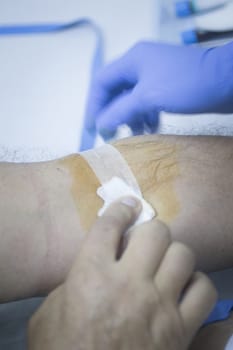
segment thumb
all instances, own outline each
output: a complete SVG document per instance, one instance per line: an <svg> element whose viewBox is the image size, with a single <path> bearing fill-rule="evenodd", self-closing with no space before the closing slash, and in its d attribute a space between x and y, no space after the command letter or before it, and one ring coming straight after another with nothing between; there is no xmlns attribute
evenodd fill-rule
<svg viewBox="0 0 233 350"><path fill-rule="evenodd" d="M120 241L123 235L127 230L135 221L142 209L140 201L136 198L129 196L121 198L110 205L103 214L102 217L98 218L88 235L83 249L85 249L85 256L94 256L101 261L107 262L108 261L114 261L116 257L119 246Z"/></svg>

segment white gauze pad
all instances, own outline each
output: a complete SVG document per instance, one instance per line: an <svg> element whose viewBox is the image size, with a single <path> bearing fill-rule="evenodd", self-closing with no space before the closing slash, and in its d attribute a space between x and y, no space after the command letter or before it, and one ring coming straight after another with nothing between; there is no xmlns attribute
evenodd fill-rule
<svg viewBox="0 0 233 350"><path fill-rule="evenodd" d="M109 205L113 202L121 197L126 196L133 196L139 199L142 205L142 210L140 215L135 223L137 225L150 220L155 216L155 212L151 205L143 199L142 195L139 195L137 191L136 191L120 178L118 177L113 177L111 180L105 183L100 187L98 188L97 192L98 196L102 198L104 202L104 206L98 211L98 216L101 216Z"/></svg>
<svg viewBox="0 0 233 350"><path fill-rule="evenodd" d="M99 217L109 205L114 201L120 198L120 197L129 195L138 198L141 202L143 208L141 214L136 223L137 224L150 220L157 214L150 205L144 200L138 183L128 164L119 151L114 146L107 144L103 146L93 150L83 152L81 155L88 163L95 173L102 186L97 190L97 194L104 200L104 207L98 212Z"/></svg>

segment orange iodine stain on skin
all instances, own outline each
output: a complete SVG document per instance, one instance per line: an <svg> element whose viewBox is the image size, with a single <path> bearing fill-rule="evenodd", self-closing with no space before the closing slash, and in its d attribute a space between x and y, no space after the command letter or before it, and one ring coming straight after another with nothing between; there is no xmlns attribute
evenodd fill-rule
<svg viewBox="0 0 233 350"><path fill-rule="evenodd" d="M180 174L178 159L179 147L178 145L163 140L158 137L150 136L152 137L137 137L130 139L130 142L124 144L124 140L117 141L114 145L117 148L128 163L137 180L144 198L151 204L158 214L157 218L167 223L171 223L176 218L180 212L180 205L176 191L176 182Z"/></svg>
<svg viewBox="0 0 233 350"><path fill-rule="evenodd" d="M101 185L93 170L89 165L84 158L79 155L72 155L64 158L60 161L61 165L68 169L71 177L71 191L74 202L77 209L81 224L84 230L88 231L96 220L98 211L103 205L103 201L97 196L96 191Z"/></svg>
<svg viewBox="0 0 233 350"><path fill-rule="evenodd" d="M158 218L167 223L170 223L176 218L180 211L180 206L175 189L175 182L179 174L179 168L177 162L177 160L173 157L166 159L160 160L154 173L155 181L153 185L152 183L154 193L153 198L153 202L158 212ZM149 191L151 190L146 190L146 196L151 197Z"/></svg>

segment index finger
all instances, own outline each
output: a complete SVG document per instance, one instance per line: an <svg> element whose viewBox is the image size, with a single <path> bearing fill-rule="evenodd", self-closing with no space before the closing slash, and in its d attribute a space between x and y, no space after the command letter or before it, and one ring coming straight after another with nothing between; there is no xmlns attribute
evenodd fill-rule
<svg viewBox="0 0 233 350"><path fill-rule="evenodd" d="M106 107L108 103L116 98L122 91L131 87L136 83L136 79L132 71L132 65L129 65L128 62L127 57L124 56L118 59L107 65L98 72L92 81L88 95L85 114L85 127L90 131L95 130L96 119L99 113Z"/></svg>
<svg viewBox="0 0 233 350"><path fill-rule="evenodd" d="M97 220L93 227L88 235L84 248L84 255L89 258L104 262L108 261L112 262L116 260L120 242L123 235L127 230L136 220L141 210L141 204L139 200L133 197L122 197L121 199L109 206L109 207L104 213L102 217Z"/></svg>

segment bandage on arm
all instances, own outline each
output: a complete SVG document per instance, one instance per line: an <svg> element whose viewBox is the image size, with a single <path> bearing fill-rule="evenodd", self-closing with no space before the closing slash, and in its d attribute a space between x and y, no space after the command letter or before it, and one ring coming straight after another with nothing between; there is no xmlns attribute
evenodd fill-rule
<svg viewBox="0 0 233 350"><path fill-rule="evenodd" d="M83 155L72 155L55 161L30 164L18 164L0 163L0 193L1 197L0 220L0 278L1 282L0 299L2 301L47 293L63 281L81 244L83 237L95 220L97 213L104 204L95 192L101 185L101 178ZM191 246L197 255L199 267L208 270L216 270L233 265L233 240L232 236L233 218L232 214L233 202L232 194L233 182L233 139L224 137L143 136L115 142L114 147L128 165L138 184L145 200L154 207L159 218L167 223L174 239L182 241ZM94 160L100 169L104 164L105 154Z"/></svg>

